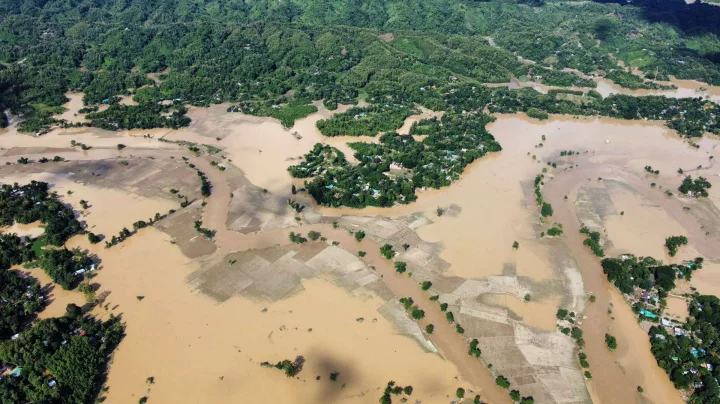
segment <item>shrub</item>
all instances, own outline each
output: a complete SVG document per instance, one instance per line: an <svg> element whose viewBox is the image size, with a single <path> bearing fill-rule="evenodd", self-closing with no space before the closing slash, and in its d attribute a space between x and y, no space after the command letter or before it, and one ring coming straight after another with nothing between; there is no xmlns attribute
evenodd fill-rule
<svg viewBox="0 0 720 404"><path fill-rule="evenodd" d="M546 120L549 118L549 114L546 112L534 107L529 107L526 113L528 117L535 119L542 120Z"/></svg>
<svg viewBox="0 0 720 404"><path fill-rule="evenodd" d="M578 356L579 356L579 361L582 368L588 368L589 366L589 364L587 360L587 355L582 352L580 352Z"/></svg>
<svg viewBox="0 0 720 404"><path fill-rule="evenodd" d="M672 236L665 239L665 246L668 250L671 257L675 256L680 246L688 244L688 239L684 236Z"/></svg>
<svg viewBox="0 0 720 404"><path fill-rule="evenodd" d="M617 347L617 341L615 337L609 334L606 334L605 336L605 340L607 345L610 350L615 350Z"/></svg>
<svg viewBox="0 0 720 404"><path fill-rule="evenodd" d="M479 358L481 354L481 350L479 347L479 342L477 339L473 339L470 344L470 347L468 353L470 355Z"/></svg>
<svg viewBox="0 0 720 404"><path fill-rule="evenodd" d="M395 255L395 251L393 251L393 247L389 244L384 244L380 249L380 253L387 259L392 259Z"/></svg>
<svg viewBox="0 0 720 404"><path fill-rule="evenodd" d="M550 236L558 236L562 234L564 232L559 228L560 227L554 226L547 231L547 235Z"/></svg>
<svg viewBox="0 0 720 404"><path fill-rule="evenodd" d="M501 376L496 377L496 384L500 387L504 389L509 389L510 385L510 383L507 378L503 377L505 376L499 375Z"/></svg>
<svg viewBox="0 0 720 404"><path fill-rule="evenodd" d="M553 211L552 207L549 203L543 202L541 206L541 216L544 217L549 217L553 215Z"/></svg>
<svg viewBox="0 0 720 404"><path fill-rule="evenodd" d="M92 244L96 244L100 242L102 240L98 236L91 232L89 233L88 234L88 241Z"/></svg>

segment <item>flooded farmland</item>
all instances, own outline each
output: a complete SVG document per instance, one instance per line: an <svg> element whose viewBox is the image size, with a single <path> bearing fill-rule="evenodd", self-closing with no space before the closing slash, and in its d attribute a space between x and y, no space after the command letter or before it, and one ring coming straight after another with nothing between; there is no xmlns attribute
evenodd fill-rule
<svg viewBox="0 0 720 404"><path fill-rule="evenodd" d="M79 211L89 230L108 235L156 213L178 208L179 200L169 191L175 188L192 199L192 205L110 249L90 245L80 235L69 242L96 255L103 265L93 281L108 297L95 311L98 316L121 315L128 333L116 352L109 372L107 403L124 402L146 396L157 402L376 402L388 381L414 385L413 398L426 403L449 403L459 386L478 393L489 403L508 403L507 393L495 386L494 376L503 375L537 403L624 402L679 403L683 400L650 352L647 335L620 294L606 281L598 259L584 246L579 230L582 223L601 232L607 257L628 253L653 256L669 263L702 256L707 264L689 283L703 293L719 294L720 265L718 195L702 200L666 195L664 190L676 190L682 179L677 170L704 176L718 188L720 170L713 165L718 139L707 135L693 147L661 124L597 118L552 117L543 123L520 115L501 115L488 128L504 149L478 160L449 188L421 191L417 203L390 208L334 209L317 206L304 194L297 198L309 207L299 215L285 204L293 181L285 169L320 141L352 155L347 142L377 140L342 137L323 139L314 123L334 113L323 109L285 129L275 120L225 112L225 105L205 109L191 108L192 125L187 129L113 132L84 128L54 131L40 138L19 134L12 128L0 131L0 162L57 155L72 161L44 165L8 165L0 169L2 182L43 180ZM558 330L555 312L563 307L580 315L593 379L584 379L573 340ZM304 356L305 368L295 380L259 364ZM550 220L541 220L533 192L533 179L545 171L544 197L555 209ZM399 276L377 250L385 242L395 246L413 277ZM196 175L181 162L181 156L206 173L214 192L202 205ZM221 150L217 155L195 156L177 144L158 139L208 144ZM300 247L290 244L287 233L318 231L328 239ZM670 235L686 235L691 241L676 257L668 257L662 243ZM427 315L417 323L408 318L397 299L412 296ZM431 292L446 304L466 333L458 335L435 303L428 301ZM58 290L46 312L57 316L74 297ZM200 237L192 228L195 219L216 231L212 242ZM467 355L468 339L479 339L483 361ZM618 338L619 350L608 352L603 337L609 329ZM684 299L678 297L667 310L682 318ZM555 223L563 224L563 234L552 238L544 233ZM359 244L349 232L363 229L369 236ZM93 146L84 152L70 146L71 139ZM417 282L432 281L432 291L422 292ZM405 132L413 120L434 115L427 111L406 121ZM34 235L32 227L7 229ZM647 164L660 171L657 175L644 172ZM82 198L91 204L85 211L77 205ZM427 324L436 325L432 336L424 331ZM639 396L636 386L652 386ZM157 382L150 387L144 381L151 375ZM220 172L217 163L231 168Z"/></svg>

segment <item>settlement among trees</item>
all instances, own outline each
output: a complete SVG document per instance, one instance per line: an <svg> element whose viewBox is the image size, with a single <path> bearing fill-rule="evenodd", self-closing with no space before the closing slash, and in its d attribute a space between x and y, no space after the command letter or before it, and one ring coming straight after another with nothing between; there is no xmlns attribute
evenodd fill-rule
<svg viewBox="0 0 720 404"><path fill-rule="evenodd" d="M48 193L48 183L34 181L26 185L3 185L0 189L0 220L3 225L39 223L44 225L44 233L36 239L26 239L11 233L0 233L0 313L0 368L9 373L0 379L0 402L89 403L97 397L111 352L124 335L124 327L115 316L104 322L82 314L84 310L73 304L68 305L66 313L63 317L35 320L35 316L44 309L47 297L35 279L22 273L22 267L33 270L44 270L53 281L65 289L73 289L80 284L86 274L96 269L93 259L83 252L62 247L69 238L84 231L72 209L64 205L55 193Z"/></svg>
<svg viewBox="0 0 720 404"><path fill-rule="evenodd" d="M675 264L665 264L651 257L636 257L632 255L624 255L617 258L606 258L602 260L602 267L609 281L613 282L631 304L640 321L646 322L653 353L659 366L666 371L676 388L687 391L690 398L689 402L706 403L716 403L720 393L718 368L720 351L716 343L718 336L720 299L712 295L702 295L697 292L683 296L688 300L689 317L685 319L670 318L666 312L668 294L674 290L678 279L689 281L695 271L702 269L704 260L700 256L694 260Z"/></svg>

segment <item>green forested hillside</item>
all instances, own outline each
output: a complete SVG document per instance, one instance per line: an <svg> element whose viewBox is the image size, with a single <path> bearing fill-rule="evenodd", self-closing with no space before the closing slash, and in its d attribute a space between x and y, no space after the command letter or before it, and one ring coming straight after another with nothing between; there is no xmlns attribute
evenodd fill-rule
<svg viewBox="0 0 720 404"><path fill-rule="evenodd" d="M324 99L327 106L354 101L359 89L367 87L376 92L406 87L408 83L432 86L454 81L505 82L511 77L540 76L546 84L594 86L593 82L560 70L572 67L586 73L616 69L618 59L643 70L649 78L665 79L670 75L720 84L718 25L720 8L702 3L687 5L681 0L639 0L630 5L608 3L529 0L519 1L427 0L246 0L84 0L30 1L0 0L0 107L24 114L26 131L36 131L54 122L49 114L65 101L66 89L84 90L86 104L115 103L118 96L132 92L141 104L176 99L176 106L165 106L161 112L176 111L174 120L156 120L157 110L139 107L115 109L98 117L91 116L91 125L132 127L163 126L176 127L186 124L181 104L205 105L223 101L243 103L242 111L254 109L251 103L260 101L260 108L292 101L282 96L291 88L300 99ZM154 84L144 73L165 71L161 85ZM521 64L513 53L538 63L534 65Z"/></svg>

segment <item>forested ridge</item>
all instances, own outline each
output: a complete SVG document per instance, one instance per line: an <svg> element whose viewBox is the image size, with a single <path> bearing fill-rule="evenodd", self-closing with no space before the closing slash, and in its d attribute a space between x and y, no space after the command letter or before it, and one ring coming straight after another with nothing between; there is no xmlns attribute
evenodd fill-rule
<svg viewBox="0 0 720 404"><path fill-rule="evenodd" d="M218 0L201 2L132 0L82 1L27 1L1 0L0 9L0 108L22 115L24 131L41 132L50 125L63 125L51 117L65 101L66 90L84 91L86 105L115 104L119 95L131 95L142 105L117 107L88 116L88 125L111 129L162 127L177 128L188 124L183 104L204 105L221 102L234 102L242 112L279 117L286 126L312 112L311 100L322 100L331 110L339 103L355 103L360 89L381 93L407 91L408 84L439 86L453 81L474 83L507 82L513 75L523 80L534 78L550 85L594 87L594 82L561 70L569 67L585 73L612 74L622 85L637 89L654 85L617 69L618 60L642 70L648 78L667 79L670 75L720 84L718 27L720 8L700 3L686 6L683 1L638 0L631 5L533 0L503 1L441 0L340 0L250 1ZM537 64L522 64L512 52ZM145 74L162 73L156 83ZM174 102L157 108L158 101Z"/></svg>

